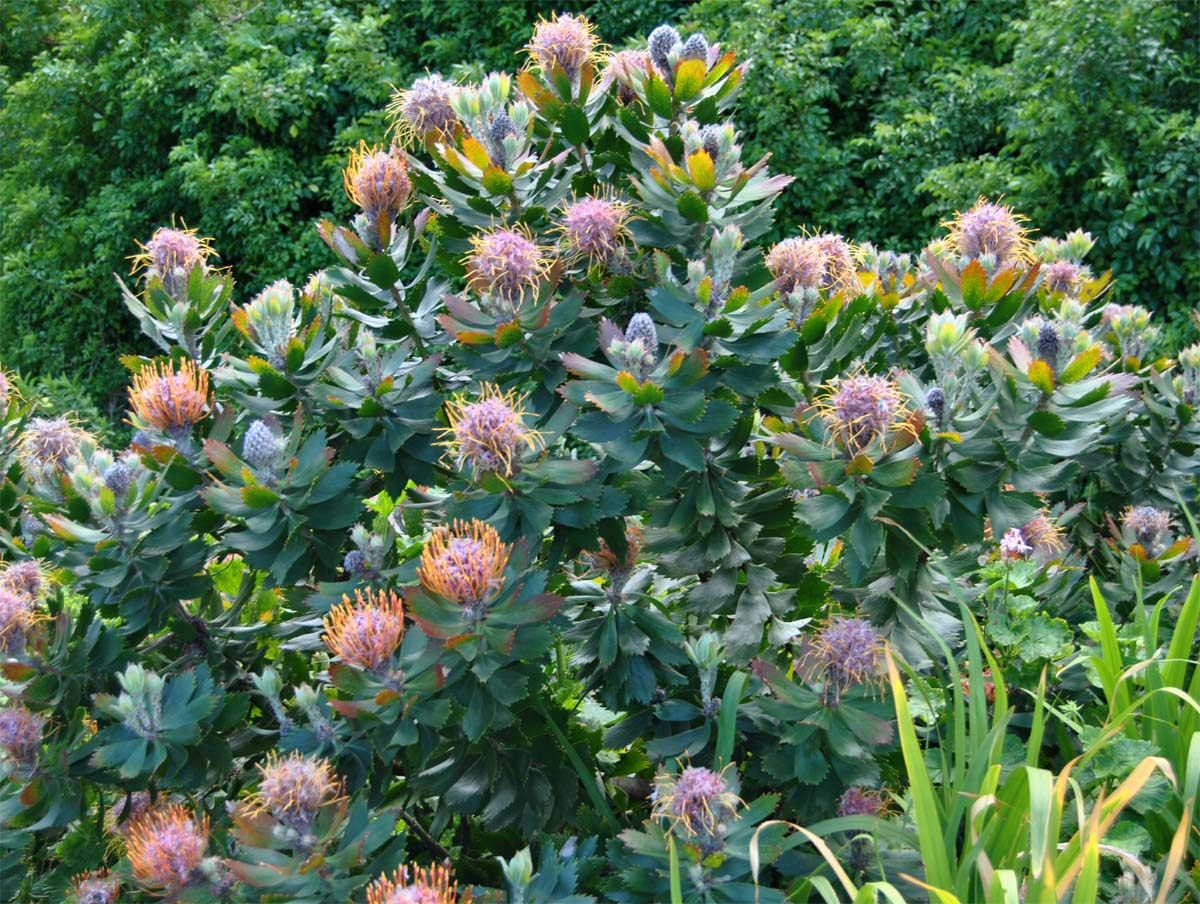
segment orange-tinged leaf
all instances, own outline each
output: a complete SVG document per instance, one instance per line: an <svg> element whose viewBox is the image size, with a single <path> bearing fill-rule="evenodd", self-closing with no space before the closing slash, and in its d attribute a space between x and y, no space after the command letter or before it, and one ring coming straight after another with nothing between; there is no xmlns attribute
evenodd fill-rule
<svg viewBox="0 0 1200 904"><path fill-rule="evenodd" d="M473 137L466 137L461 144L461 150L466 157L482 171L492 164L491 158L483 144Z"/></svg>
<svg viewBox="0 0 1200 904"><path fill-rule="evenodd" d="M627 393L632 394L636 393L639 385L635 377L629 371L621 371L616 378L617 385Z"/></svg>
<svg viewBox="0 0 1200 904"><path fill-rule="evenodd" d="M859 454L852 459L846 466L846 474L850 476L869 474L874 469L874 464L869 456L863 454Z"/></svg>
<svg viewBox="0 0 1200 904"><path fill-rule="evenodd" d="M967 308L973 311L979 310L987 299L988 280L986 271L977 260L972 260L961 272L961 288L963 300Z"/></svg>
<svg viewBox="0 0 1200 904"><path fill-rule="evenodd" d="M1101 348L1096 344L1076 356L1064 369L1061 375L1061 383L1072 383L1088 375L1097 365L1100 361L1102 354Z"/></svg>
<svg viewBox="0 0 1200 904"><path fill-rule="evenodd" d="M674 95L677 100L684 102L690 101L703 89L707 70L706 60L690 59L679 63L675 73L675 88Z"/></svg>

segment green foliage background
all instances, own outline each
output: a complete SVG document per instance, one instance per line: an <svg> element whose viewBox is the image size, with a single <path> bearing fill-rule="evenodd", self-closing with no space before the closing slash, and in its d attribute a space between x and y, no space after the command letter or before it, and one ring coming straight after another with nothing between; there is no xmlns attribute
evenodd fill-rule
<svg viewBox="0 0 1200 904"><path fill-rule="evenodd" d="M540 6L517 1L429 0L368 4L330 0L88 0L68 6L39 0L0 8L0 12L0 361L26 374L73 377L111 414L121 409L126 376L110 350L136 347L136 327L123 308L110 274L127 270L132 241L177 215L213 238L250 293L278 277L299 278L323 261L312 222L317 216L348 214L346 201L334 209L345 150L360 139L380 140L389 89L429 70L512 68ZM1182 341L1200 282L1200 183L1196 163L1200 77L1196 2L1049 0L1028 3L908 0L882 5L869 0L703 0L688 8L666 0L561 0L552 8L591 14L605 40L618 46L667 19L684 22L756 59L741 107L749 154L774 151L773 169L798 177L784 198L781 228L818 227L900 250L916 250L934 234L942 211L968 206L978 194L1001 195L1050 235L1086 222L1098 238L1092 264L1116 271L1119 299L1159 309Z"/></svg>

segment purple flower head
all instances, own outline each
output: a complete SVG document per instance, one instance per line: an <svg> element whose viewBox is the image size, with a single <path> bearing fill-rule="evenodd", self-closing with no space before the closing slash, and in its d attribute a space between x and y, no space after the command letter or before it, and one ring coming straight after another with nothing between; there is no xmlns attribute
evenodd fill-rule
<svg viewBox="0 0 1200 904"><path fill-rule="evenodd" d="M608 262L620 249L626 232L627 204L598 197L584 197L570 204L563 210L561 229L564 242L568 252L574 257L585 257L596 263Z"/></svg>
<svg viewBox="0 0 1200 904"><path fill-rule="evenodd" d="M533 292L548 269L548 263L541 248L526 230L502 228L472 236L472 250L465 259L468 284L478 295L491 297L496 316L510 320L517 314L524 296Z"/></svg>
<svg viewBox="0 0 1200 904"><path fill-rule="evenodd" d="M1048 290L1055 293L1061 292L1070 295L1076 291L1082 278L1082 268L1077 264L1068 260L1061 260L1044 265L1042 269L1043 283Z"/></svg>
<svg viewBox="0 0 1200 904"><path fill-rule="evenodd" d="M563 13L552 19L543 19L536 24L531 40L527 47L530 59L544 70L559 68L571 76L576 75L584 65L593 59L599 44L592 25L587 18Z"/></svg>
<svg viewBox="0 0 1200 904"><path fill-rule="evenodd" d="M0 657L20 657L25 654L28 635L37 618L33 606L33 598L0 588Z"/></svg>
<svg viewBox="0 0 1200 904"><path fill-rule="evenodd" d="M851 458L862 453L875 441L885 439L888 432L908 415L902 395L894 382L886 377L866 373L838 379L820 401L820 409L826 420L832 440Z"/></svg>
<svg viewBox="0 0 1200 904"><path fill-rule="evenodd" d="M393 118L393 126L402 144L442 139L452 134L459 121L451 103L459 91L458 86L437 74L432 74L414 81L409 89L396 93L389 108Z"/></svg>
<svg viewBox="0 0 1200 904"><path fill-rule="evenodd" d="M841 235L825 233L813 236L788 238L773 246L766 256L766 264L773 277L779 282L779 291L785 295L800 290L817 290L835 293L851 287L856 281L856 268L851 247Z"/></svg>
<svg viewBox="0 0 1200 904"><path fill-rule="evenodd" d="M41 600L46 588L46 583L41 564L36 559L24 559L9 564L0 574L0 591L6 592L32 600Z"/></svg>
<svg viewBox="0 0 1200 904"><path fill-rule="evenodd" d="M1033 547L1026 543L1020 528L1013 527L1006 531L999 544L1000 557L1005 560L1020 560L1033 551Z"/></svg>
<svg viewBox="0 0 1200 904"><path fill-rule="evenodd" d="M543 443L540 433L526 426L524 419L526 413L521 407L522 398L513 392L504 393L492 384L484 384L480 400L470 402L464 397L453 398L446 404L450 426L442 431L447 438L442 444L448 447L459 470L469 470L477 478L486 473L498 473L504 477L511 477L519 468L520 460L525 451L537 451Z"/></svg>
<svg viewBox="0 0 1200 904"><path fill-rule="evenodd" d="M0 709L0 748L16 773L24 777L30 777L36 769L45 719L22 706L16 705Z"/></svg>
<svg viewBox="0 0 1200 904"><path fill-rule="evenodd" d="M1170 513L1145 505L1127 508L1122 518L1121 526L1128 542L1140 544L1148 557L1155 558L1169 546L1172 539L1171 529L1172 521Z"/></svg>
<svg viewBox="0 0 1200 904"><path fill-rule="evenodd" d="M661 774L655 779L653 815L668 822L673 830L682 833L684 840L695 845L706 854L722 849L729 822L733 820L741 802L722 774L703 767L686 766L677 775Z"/></svg>
<svg viewBox="0 0 1200 904"><path fill-rule="evenodd" d="M880 816L884 809L884 803L881 793L877 791L869 791L857 786L848 787L838 800L836 812L839 817L864 815L871 816Z"/></svg>
<svg viewBox="0 0 1200 904"><path fill-rule="evenodd" d="M673 27L664 24L657 27L650 33L648 40L648 53L653 64L665 75L671 72L669 55L681 45L680 35Z"/></svg>
<svg viewBox="0 0 1200 904"><path fill-rule="evenodd" d="M71 424L66 417L44 418L37 417L30 420L21 438L20 457L26 468L35 471L44 468L63 468L68 459L79 451L80 441L87 435Z"/></svg>
<svg viewBox="0 0 1200 904"><path fill-rule="evenodd" d="M949 225L951 232L950 238L962 256L971 259L990 256L1000 265L1026 259L1029 253L1028 248L1027 230L1022 226L1022 219L1006 206L980 198L972 208L959 214Z"/></svg>
<svg viewBox="0 0 1200 904"><path fill-rule="evenodd" d="M330 763L326 759L308 757L294 751L286 757L270 756L265 764L258 766L261 776L258 792L250 799L254 808L268 813L280 824L301 833L310 830L319 810L337 798L340 785Z"/></svg>

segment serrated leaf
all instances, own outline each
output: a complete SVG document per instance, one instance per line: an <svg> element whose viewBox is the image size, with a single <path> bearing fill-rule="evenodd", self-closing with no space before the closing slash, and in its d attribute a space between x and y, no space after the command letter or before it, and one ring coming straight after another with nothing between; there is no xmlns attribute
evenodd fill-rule
<svg viewBox="0 0 1200 904"><path fill-rule="evenodd" d="M707 203L695 192L689 190L679 197L676 202L677 212L686 219L693 222L706 222L709 216Z"/></svg>
<svg viewBox="0 0 1200 904"><path fill-rule="evenodd" d="M590 138L590 125L585 111L575 103L564 105L559 115L558 123L566 140L573 145L585 145Z"/></svg>

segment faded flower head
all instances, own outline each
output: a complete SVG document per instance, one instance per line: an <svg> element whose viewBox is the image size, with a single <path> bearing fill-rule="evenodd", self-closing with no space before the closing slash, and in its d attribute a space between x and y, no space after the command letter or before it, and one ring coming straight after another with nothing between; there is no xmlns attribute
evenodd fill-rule
<svg viewBox="0 0 1200 904"><path fill-rule="evenodd" d="M1045 265L1042 269L1043 285L1051 292L1056 293L1060 292L1070 295L1076 292L1081 281L1082 269L1079 265L1069 260L1060 260Z"/></svg>
<svg viewBox="0 0 1200 904"><path fill-rule="evenodd" d="M34 606L34 598L6 589L0 589L0 657L20 657L24 655L29 634L39 618Z"/></svg>
<svg viewBox="0 0 1200 904"><path fill-rule="evenodd" d="M447 400L446 407L449 427L441 430L446 439L440 444L446 446L458 469L469 469L476 478L488 473L496 473L506 478L513 476L519 468L520 457L527 451L537 452L543 445L541 434L525 425L527 413L522 407L524 397L511 390L503 393L495 384L484 383L478 400L471 401L463 394Z"/></svg>
<svg viewBox="0 0 1200 904"><path fill-rule="evenodd" d="M1170 545L1172 538L1172 519L1168 512L1144 505L1126 508L1121 521L1121 527L1128 544L1138 543L1149 558L1155 558Z"/></svg>
<svg viewBox="0 0 1200 904"><path fill-rule="evenodd" d="M399 596L392 591L368 589L365 595L356 589L354 602L345 594L340 605L334 606L324 620L326 632L322 639L328 649L344 661L361 669L380 673L388 664L403 638L405 630L403 605Z"/></svg>
<svg viewBox="0 0 1200 904"><path fill-rule="evenodd" d="M15 773L23 777L29 777L35 772L39 755L45 719L20 705L11 705L0 709L0 751Z"/></svg>
<svg viewBox="0 0 1200 904"><path fill-rule="evenodd" d="M207 269L207 261L214 254L210 239L200 237L196 230L186 228L160 227L146 244L140 246L143 251L133 257L134 271L144 268L146 280L156 278L162 281L169 294L178 298L185 291L188 278L196 267Z"/></svg>
<svg viewBox="0 0 1200 904"><path fill-rule="evenodd" d="M908 416L902 393L893 381L883 376L859 374L837 379L819 401L818 406L828 425L832 439L850 457L863 453L874 441L883 439L891 428Z"/></svg>
<svg viewBox="0 0 1200 904"><path fill-rule="evenodd" d="M196 817L188 808L179 804L169 804L149 810L139 816L129 828L126 836L127 852L134 878L142 885L157 892L174 893L194 881L207 850L210 828L208 816Z"/></svg>
<svg viewBox="0 0 1200 904"><path fill-rule="evenodd" d="M542 250L526 227L513 228L498 228L474 235L471 240L472 250L465 259L468 283L475 293L491 297L496 307L497 316L511 319L515 316L526 293L533 293L549 266Z"/></svg>
<svg viewBox="0 0 1200 904"><path fill-rule="evenodd" d="M326 759L309 757L294 751L285 757L269 754L266 763L258 765L261 776L258 790L251 799L253 809L269 813L280 825L304 833L310 829L320 809L336 800L340 790L340 784L332 767Z"/></svg>
<svg viewBox="0 0 1200 904"><path fill-rule="evenodd" d="M8 564L0 574L0 592L7 592L34 601L42 599L46 589L46 580L40 563L35 559L25 559Z"/></svg>
<svg viewBox="0 0 1200 904"><path fill-rule="evenodd" d="M34 417L30 420L21 436L19 453L21 461L27 470L39 472L45 469L61 469L71 457L78 453L81 441L88 435L73 425L65 416L51 418Z"/></svg>
<svg viewBox="0 0 1200 904"><path fill-rule="evenodd" d="M421 555L417 573L422 586L430 593L463 606L473 616L479 613L486 602L498 592L504 581L504 572L511 549L501 542L497 530L477 519L469 522L455 521L452 527L440 526L430 536Z"/></svg>
<svg viewBox="0 0 1200 904"><path fill-rule="evenodd" d="M73 904L115 904L120 894L120 883L118 879L109 875L107 868L97 871L93 871L74 877L72 884Z"/></svg>
<svg viewBox="0 0 1200 904"><path fill-rule="evenodd" d="M564 207L560 226L566 251L573 257L585 257L594 263L608 262L621 249L623 240L627 234L628 204L599 197L588 196L577 200Z"/></svg>
<svg viewBox="0 0 1200 904"><path fill-rule="evenodd" d="M411 869L406 865L400 866L392 876L381 875L367 887L367 904L456 904L458 897L458 884L452 878L451 867L441 864L430 867L419 867Z"/></svg>
<svg viewBox="0 0 1200 904"><path fill-rule="evenodd" d="M856 786L852 786L847 788L839 798L836 809L837 815L841 817L864 815L875 817L883 814L885 803L881 792L873 790L867 790Z"/></svg>
<svg viewBox="0 0 1200 904"><path fill-rule="evenodd" d="M840 235L824 233L818 235L788 238L773 246L766 256L766 264L773 277L779 282L779 291L785 295L798 291L811 290L835 293L853 286L857 278L852 248Z"/></svg>
<svg viewBox="0 0 1200 904"><path fill-rule="evenodd" d="M965 212L959 212L953 221L945 224L950 230L949 238L963 257L973 259L989 256L999 265L1026 260L1029 256L1029 242L1023 218L1016 214L1007 206L991 202L981 197L972 208Z"/></svg>
<svg viewBox="0 0 1200 904"><path fill-rule="evenodd" d="M393 127L402 145L446 138L453 133L459 119L451 104L459 90L458 86L438 74L430 74L413 82L410 88L395 93L388 110L393 116Z"/></svg>
<svg viewBox="0 0 1200 904"><path fill-rule="evenodd" d="M531 61L544 70L551 70L557 66L570 76L576 75L586 63L593 60L599 44L592 23L585 17L563 13L554 18L542 19L535 25L532 37L526 48Z"/></svg>
<svg viewBox="0 0 1200 904"><path fill-rule="evenodd" d="M188 430L205 417L209 404L209 379L207 371L190 360L183 360L176 371L170 363L155 362L139 371L133 378L133 385L129 391L130 404L140 422L165 433L177 434Z"/></svg>
<svg viewBox="0 0 1200 904"><path fill-rule="evenodd" d="M856 685L877 681L884 650L884 637L867 620L855 617L834 616L806 642L807 648L803 657L803 665L811 680L824 680L827 688L826 699L836 702L844 691Z"/></svg>
<svg viewBox="0 0 1200 904"><path fill-rule="evenodd" d="M361 208L380 233L398 216L410 199L412 188L407 159L396 147L385 151L362 142L351 154L349 162L343 173L346 192L351 201Z"/></svg>
<svg viewBox="0 0 1200 904"><path fill-rule="evenodd" d="M678 774L660 773L655 780L652 812L654 817L666 821L674 831L682 831L685 840L696 845L705 855L722 849L729 823L736 818L737 809L742 803L723 774L704 767L686 766Z"/></svg>

